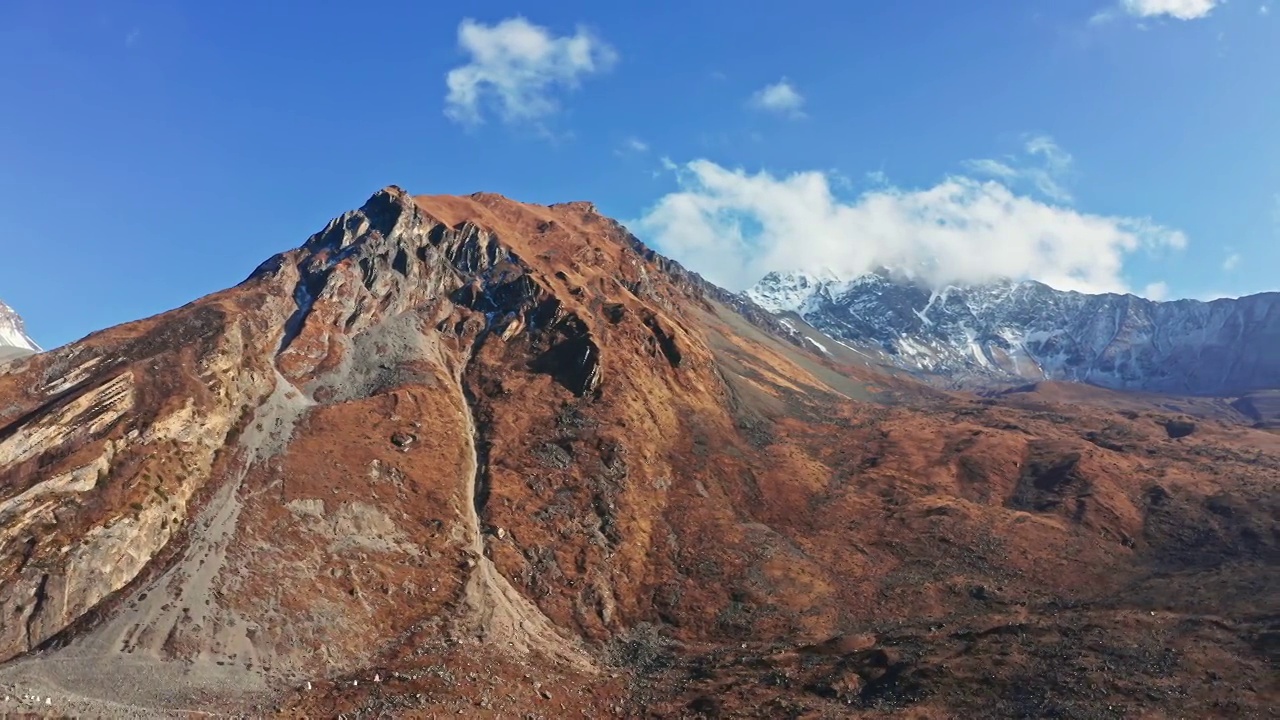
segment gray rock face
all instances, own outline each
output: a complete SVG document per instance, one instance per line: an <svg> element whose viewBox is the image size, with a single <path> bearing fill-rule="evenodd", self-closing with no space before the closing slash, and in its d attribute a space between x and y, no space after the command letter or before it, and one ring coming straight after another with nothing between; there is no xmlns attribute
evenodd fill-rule
<svg viewBox="0 0 1280 720"><path fill-rule="evenodd" d="M20 316L0 300L0 362L15 357L41 351L40 347L26 334L24 324Z"/></svg>
<svg viewBox="0 0 1280 720"><path fill-rule="evenodd" d="M957 386L971 386L1048 379L1082 382L1114 389L1205 395L1238 395L1254 390L1280 387L1280 293L1265 293L1235 300L1154 302L1131 295L1066 293L1037 282L1000 281L982 285L934 290L881 273L844 281L794 274L771 273L745 294L758 304L776 313L795 312L812 325L852 348L882 351L891 364Z"/></svg>
<svg viewBox="0 0 1280 720"><path fill-rule="evenodd" d="M358 403L414 382L469 410L465 376L484 342L526 350L519 365L550 376L580 397L596 391L603 373L599 346L582 310L573 309L495 232L468 221L450 225L426 212L401 189L389 186L360 208L335 219L303 245L269 259L239 286L153 318L115 328L33 358L14 374L0 374L0 644L0 663L35 649L134 581L183 528L192 534L189 546L132 596L126 611L101 627L76 650L107 659L133 653L226 663L271 657L278 668L292 662L263 638L250 639L220 582L234 582L241 602L252 602L241 584L260 553L238 556L230 537L283 537L277 515L256 513L243 497L265 495L259 482L280 482L278 464L299 423L315 408ZM504 604L520 634L539 627L541 616L527 608L476 544L470 549L484 578L467 592ZM398 542L375 506L361 505L334 519L334 536L349 539L353 527L378 526L375 548L401 554L387 566L409 566L419 546ZM436 477L468 479L463 519L478 544L475 445L470 456ZM323 663L368 663L371 647L356 633L349 653L327 643ZM341 590L336 602L353 604L353 616L369 617L367 599ZM425 443L425 435L407 434L389 443L406 452ZM478 434L469 411L456 430L470 444ZM268 591L254 613L276 612L275 590ZM7 338L25 338L15 314ZM197 517L193 499L201 492L209 499ZM318 524L302 519L297 532L312 534ZM281 647L298 647L293 635ZM448 428L449 412L436 422ZM333 625L354 628L348 618Z"/></svg>

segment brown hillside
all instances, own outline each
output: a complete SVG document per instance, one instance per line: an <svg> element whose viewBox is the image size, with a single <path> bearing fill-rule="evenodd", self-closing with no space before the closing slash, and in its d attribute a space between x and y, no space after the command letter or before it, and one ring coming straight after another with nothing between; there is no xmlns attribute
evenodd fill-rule
<svg viewBox="0 0 1280 720"><path fill-rule="evenodd" d="M788 341L776 320L648 250L586 202L534 207L491 195L414 198L392 186L230 289L157 317L111 329L0 370L0 654L0 694L52 697L46 713L147 716L194 710L307 717L338 715L850 717L1261 717L1280 703L1275 663L1280 652L1280 436L1251 428L1225 406L1168 406L1165 399L1044 388L990 398L944 394L873 368L821 358Z"/></svg>

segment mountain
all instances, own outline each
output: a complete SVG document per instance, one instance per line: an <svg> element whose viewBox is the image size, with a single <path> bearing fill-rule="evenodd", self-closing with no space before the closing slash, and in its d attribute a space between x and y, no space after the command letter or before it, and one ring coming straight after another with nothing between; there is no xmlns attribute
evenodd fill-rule
<svg viewBox="0 0 1280 720"><path fill-rule="evenodd" d="M1173 408L1138 397L1051 383L986 399L949 392L802 348L777 318L656 254L586 202L537 207L492 195L414 197L390 186L294 248L269 259L238 286L20 361L0 376L0 664L0 714L165 717L197 712L243 716L742 717L1258 716L1277 704L1274 662L1280 627L1279 435L1258 428L1224 401L1191 397Z"/></svg>
<svg viewBox="0 0 1280 720"><path fill-rule="evenodd" d="M17 313L4 303L0 301L0 362L31 353L40 351L39 347L30 337L26 335L24 323Z"/></svg>
<svg viewBox="0 0 1280 720"><path fill-rule="evenodd" d="M854 348L872 352L890 365L965 386L1047 379L1088 383L1112 389L1200 395L1237 395L1280 386L1280 292L1206 302L1187 300L1156 302L1129 295L1064 292L1036 282L1004 281L934 290L884 271L845 281L802 273L771 273L745 293L752 301L775 313L795 313L819 331Z"/></svg>

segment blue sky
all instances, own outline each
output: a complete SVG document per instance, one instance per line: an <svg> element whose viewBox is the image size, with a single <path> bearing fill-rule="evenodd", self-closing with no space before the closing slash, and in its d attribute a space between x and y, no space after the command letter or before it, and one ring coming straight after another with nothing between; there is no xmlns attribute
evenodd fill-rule
<svg viewBox="0 0 1280 720"><path fill-rule="evenodd" d="M240 281L265 257L298 244L329 220L392 182L417 193L497 192L535 203L590 199L661 249L736 290L767 269L824 265L843 275L877 264L915 267L938 283L1010 273L1083 289L1129 290L1159 297L1210 297L1277 289L1280 248L1280 9L1267 0L1010 0L999 2L791 2L750 13L739 3L408 3L371 9L359 2L232 3L11 0L0 7L0 296L22 314L37 341L52 347L107 326L165 310Z"/></svg>

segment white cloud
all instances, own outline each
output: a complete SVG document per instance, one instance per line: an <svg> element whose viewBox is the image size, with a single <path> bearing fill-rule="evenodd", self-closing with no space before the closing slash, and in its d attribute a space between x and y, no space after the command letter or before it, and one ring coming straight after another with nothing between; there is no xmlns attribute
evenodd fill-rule
<svg viewBox="0 0 1280 720"><path fill-rule="evenodd" d="M784 177L727 169L707 160L694 160L676 171L680 189L663 197L632 226L637 233L714 282L735 290L747 288L770 270L827 269L847 278L884 266L908 272L935 286L951 282L978 282L996 277L1033 278L1059 288L1086 291L1128 291L1123 271L1126 258L1137 251L1184 247L1185 235L1143 219L1090 215L1016 194L1002 183L954 176L928 189L875 188L850 201L837 198L828 174L812 170Z"/></svg>
<svg viewBox="0 0 1280 720"><path fill-rule="evenodd" d="M977 174L998 178L1009 179L1017 178L1020 174L1018 170L1004 162L992 159L980 159L967 161L963 165L969 170Z"/></svg>
<svg viewBox="0 0 1280 720"><path fill-rule="evenodd" d="M879 187L888 186L890 183L888 176L883 170L876 170L865 173L866 180L870 185Z"/></svg>
<svg viewBox="0 0 1280 720"><path fill-rule="evenodd" d="M1010 185L1028 183L1046 198L1059 203L1073 203L1073 195L1065 185L1070 176L1074 162L1072 155L1057 145L1053 138L1046 135L1027 136L1023 146L1024 158L1008 157L1002 160L990 159L971 160L964 163L964 167L973 174L993 178Z"/></svg>
<svg viewBox="0 0 1280 720"><path fill-rule="evenodd" d="M615 152L619 155L634 154L643 154L649 151L649 144L640 139L633 136L625 139L622 144L621 148Z"/></svg>
<svg viewBox="0 0 1280 720"><path fill-rule="evenodd" d="M575 89L584 77L607 70L616 62L617 55L610 46L581 27L571 36L555 36L547 29L533 24L519 16L488 26L469 19L463 20L458 29L459 47L471 57L468 64L452 69L447 75L446 116L467 125L483 122L486 109L494 110L506 122L538 121L560 110L554 91Z"/></svg>
<svg viewBox="0 0 1280 720"><path fill-rule="evenodd" d="M1267 5L1261 5L1258 10L1259 14L1265 16L1270 14L1270 7Z"/></svg>
<svg viewBox="0 0 1280 720"><path fill-rule="evenodd" d="M655 169L652 173L653 178L663 177L664 173L669 173L677 170L678 166L666 155L659 157L660 169Z"/></svg>
<svg viewBox="0 0 1280 720"><path fill-rule="evenodd" d="M1025 144L1025 149L1028 154L1043 158L1046 170L1055 175L1062 175L1069 171L1074 161L1073 157L1066 151L1057 145L1053 139L1045 134L1028 138Z"/></svg>
<svg viewBox="0 0 1280 720"><path fill-rule="evenodd" d="M1166 16L1181 20L1188 20L1204 18L1210 14L1214 8L1224 3L1226 0L1121 0L1120 5L1122 10L1132 16L1143 18Z"/></svg>
<svg viewBox="0 0 1280 720"><path fill-rule="evenodd" d="M136 28L132 28L127 34L125 38L125 43L126 47L133 47L140 37L141 33L140 29Z"/></svg>
<svg viewBox="0 0 1280 720"><path fill-rule="evenodd" d="M1169 295L1169 287L1166 282L1159 281L1147 284L1139 294L1142 297L1156 301L1162 301L1168 299Z"/></svg>
<svg viewBox="0 0 1280 720"><path fill-rule="evenodd" d="M754 93L750 100L750 105L755 108L781 114L795 118L800 118L804 117L803 107L805 100L785 76L779 82L768 85Z"/></svg>
<svg viewBox="0 0 1280 720"><path fill-rule="evenodd" d="M1241 254L1232 252L1223 260L1222 269L1227 272L1234 271L1239 265L1242 259Z"/></svg>

